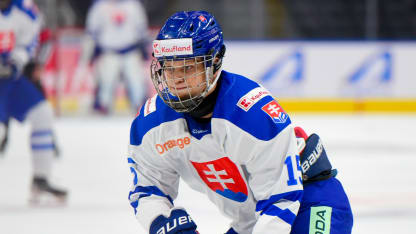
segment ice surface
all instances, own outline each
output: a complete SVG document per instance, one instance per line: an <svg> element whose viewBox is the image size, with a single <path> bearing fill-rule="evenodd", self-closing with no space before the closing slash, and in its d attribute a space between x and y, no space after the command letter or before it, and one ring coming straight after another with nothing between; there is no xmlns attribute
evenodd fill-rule
<svg viewBox="0 0 416 234"><path fill-rule="evenodd" d="M58 119L56 125L58 140L62 153L62 158L55 163L53 182L68 188L70 192L68 205L64 207L33 208L28 206L29 186L31 178L31 158L29 154L29 126L12 121L10 143L4 158L0 158L0 234L100 234L115 233L132 234L145 233L135 219L127 199L131 176L127 166L127 147L131 117L114 117L108 118L88 117L65 118ZM349 196L355 216L353 234L384 233L395 233L406 234L415 233L416 219L416 187L414 167L416 163L416 115L292 115L292 120L310 133L315 132L320 134L332 163L339 171L338 177L342 182ZM179 197L175 203L186 208L198 225L201 234L209 234L224 233L228 228L229 220L223 217L204 195L192 191L185 185L181 184Z"/></svg>

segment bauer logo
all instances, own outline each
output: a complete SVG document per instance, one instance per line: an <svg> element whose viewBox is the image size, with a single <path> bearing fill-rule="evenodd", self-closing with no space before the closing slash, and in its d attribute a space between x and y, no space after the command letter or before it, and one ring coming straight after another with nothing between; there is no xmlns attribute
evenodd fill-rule
<svg viewBox="0 0 416 234"><path fill-rule="evenodd" d="M210 43L211 43L218 39L219 37L219 35L216 35L216 36L210 39L209 42Z"/></svg>
<svg viewBox="0 0 416 234"><path fill-rule="evenodd" d="M212 161L200 163L191 161L192 164L201 178L210 189L215 192L226 198L239 202L244 202L248 196L248 192L246 184L239 171L236 165L227 157L224 157L219 159Z"/></svg>
<svg viewBox="0 0 416 234"><path fill-rule="evenodd" d="M264 97L270 95L270 92L264 88L262 87L258 87L250 91L245 95L241 98L239 100L237 104L240 108L246 111L248 111L250 108Z"/></svg>
<svg viewBox="0 0 416 234"><path fill-rule="evenodd" d="M273 100L271 101L262 107L262 110L267 113L272 120L276 123L285 123L288 117L288 116L281 107L278 103L277 101Z"/></svg>
<svg viewBox="0 0 416 234"><path fill-rule="evenodd" d="M180 39L157 40L153 41L153 48L154 56L157 57L170 56L185 55L189 55L193 54L192 39L190 38L184 38Z"/></svg>
<svg viewBox="0 0 416 234"><path fill-rule="evenodd" d="M172 149L177 148L182 149L187 145L189 145L191 141L189 137L185 137L183 138L179 138L175 140L169 140L162 144L156 144L155 147L158 153L162 155Z"/></svg>

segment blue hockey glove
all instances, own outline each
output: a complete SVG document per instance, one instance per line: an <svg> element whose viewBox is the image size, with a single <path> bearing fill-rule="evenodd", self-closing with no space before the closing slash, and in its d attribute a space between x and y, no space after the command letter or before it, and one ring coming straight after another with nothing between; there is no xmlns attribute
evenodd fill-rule
<svg viewBox="0 0 416 234"><path fill-rule="evenodd" d="M158 216L152 223L150 227L150 234L162 234L160 233L169 234L195 234L199 233L196 230L197 226L186 211L182 209L177 208L172 210L169 217L166 217L162 215Z"/></svg>
<svg viewBox="0 0 416 234"><path fill-rule="evenodd" d="M313 134L308 137L304 130L300 127L296 127L295 130L296 137L299 139L304 139L304 145L300 149L300 158L303 177L303 182L309 182L323 180L336 176L337 172L336 169L332 169L332 166L328 158L324 147L320 138L317 134Z"/></svg>

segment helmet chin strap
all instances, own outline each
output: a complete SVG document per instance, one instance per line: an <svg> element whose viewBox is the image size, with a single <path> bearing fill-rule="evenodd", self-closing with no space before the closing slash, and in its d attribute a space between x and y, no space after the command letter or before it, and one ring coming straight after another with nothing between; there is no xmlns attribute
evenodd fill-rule
<svg viewBox="0 0 416 234"><path fill-rule="evenodd" d="M204 95L205 97L208 96L211 91L215 88L222 71L222 67L220 67L218 71L217 69L217 75L214 79L212 83L208 86L206 94ZM206 72L208 73L206 74L209 80L213 78L214 75L212 71L213 70L213 66L212 66L208 68Z"/></svg>

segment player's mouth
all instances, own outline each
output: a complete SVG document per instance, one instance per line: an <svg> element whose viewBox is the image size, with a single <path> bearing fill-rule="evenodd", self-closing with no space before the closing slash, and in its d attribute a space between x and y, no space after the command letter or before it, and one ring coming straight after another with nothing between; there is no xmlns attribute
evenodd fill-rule
<svg viewBox="0 0 416 234"><path fill-rule="evenodd" d="M178 86L180 87L176 86L172 86L174 87L169 87L169 90L175 91L179 91L187 89L187 86L182 86L184 87Z"/></svg>

